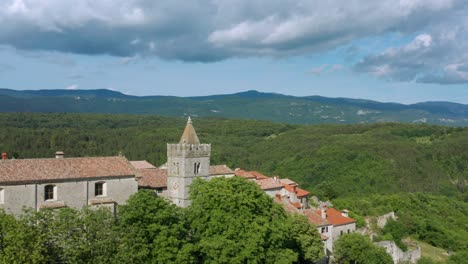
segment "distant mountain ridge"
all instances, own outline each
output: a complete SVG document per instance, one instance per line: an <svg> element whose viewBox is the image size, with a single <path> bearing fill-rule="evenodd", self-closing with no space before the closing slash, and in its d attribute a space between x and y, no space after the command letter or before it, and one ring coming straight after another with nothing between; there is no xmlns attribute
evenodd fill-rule
<svg viewBox="0 0 468 264"><path fill-rule="evenodd" d="M301 97L272 93L264 93L253 90L232 94L190 97L162 96L139 96L127 95L120 92L105 89L87 90L23 90L0 89L0 112L64 112L154 114L173 116L185 115L227 117L268 120L280 122L309 124L328 123L358 123L391 122L426 123L447 125L468 126L468 105L448 102L423 102L414 104L386 103L362 99L338 98L331 98L319 96L307 96Z"/></svg>

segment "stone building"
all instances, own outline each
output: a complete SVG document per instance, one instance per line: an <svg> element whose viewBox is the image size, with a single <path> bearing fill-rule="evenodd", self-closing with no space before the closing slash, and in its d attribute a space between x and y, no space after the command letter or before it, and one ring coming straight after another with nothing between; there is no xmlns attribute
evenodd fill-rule
<svg viewBox="0 0 468 264"><path fill-rule="evenodd" d="M186 207L190 205L189 189L191 184L195 178L200 178L205 180L209 180L215 177L233 177L235 172L225 165L220 165L210 166L211 144L201 144L189 116L188 121L181 138L178 144L167 144L167 163L157 168L144 161L133 162L136 169L139 188L152 189L162 196L167 198L177 205L182 207Z"/></svg>
<svg viewBox="0 0 468 264"><path fill-rule="evenodd" d="M138 190L138 186L133 168L127 159L119 156L109 157L64 158L63 152L56 152L56 158L30 159L7 159L5 153L0 163L0 208L14 214L20 214L24 208L32 208L37 211L43 208L54 208L69 207L79 209L87 205L96 205L109 207L115 211L118 204L124 204L127 199Z"/></svg>

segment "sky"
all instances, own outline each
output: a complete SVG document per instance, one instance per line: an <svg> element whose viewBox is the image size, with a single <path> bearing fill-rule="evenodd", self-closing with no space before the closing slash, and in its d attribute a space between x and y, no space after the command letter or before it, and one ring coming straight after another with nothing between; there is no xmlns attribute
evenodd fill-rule
<svg viewBox="0 0 468 264"><path fill-rule="evenodd" d="M0 87L19 90L38 89L110 89L133 95L162 95L191 96L234 93L249 90L254 90L300 96L313 95L370 99L386 102L412 103L426 101L450 101L468 104L468 0L337 0L331 1L297 0L41 0L0 0Z"/></svg>

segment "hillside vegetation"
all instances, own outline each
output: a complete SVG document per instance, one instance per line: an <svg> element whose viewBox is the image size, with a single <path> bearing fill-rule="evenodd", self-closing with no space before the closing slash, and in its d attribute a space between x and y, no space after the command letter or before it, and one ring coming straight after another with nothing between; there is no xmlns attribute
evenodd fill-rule
<svg viewBox="0 0 468 264"><path fill-rule="evenodd" d="M468 105L446 102L427 102L407 105L395 103L383 103L369 100L342 98L330 98L318 96L312 96L298 97L279 94L250 91L233 94L192 97L158 96L132 96L109 90L40 90L20 91L5 89L0 89L0 112L44 112L102 113L137 114L155 114L169 116L180 116L187 114L195 116L212 117L241 118L300 124L320 124L324 123L345 124L387 122L425 123L458 126L468 126Z"/></svg>
<svg viewBox="0 0 468 264"><path fill-rule="evenodd" d="M360 216L382 214L394 209L401 218L405 234L446 249L450 247L457 251L467 248L468 235L467 224L468 210L466 188L468 176L468 128L388 123L359 125L317 125L313 126L278 124L269 122L212 118L194 118L194 124L201 142L212 143L212 164L226 164L232 168L241 167L245 169L258 170L268 175L278 175L292 179L322 199L332 199L339 207L348 207ZM178 142L187 119L152 116L71 114L22 114L0 114L0 151L5 151L18 158L53 157L55 150L63 150L67 156L117 155L120 151L130 160L145 159L157 165L164 163L166 158L166 143Z"/></svg>

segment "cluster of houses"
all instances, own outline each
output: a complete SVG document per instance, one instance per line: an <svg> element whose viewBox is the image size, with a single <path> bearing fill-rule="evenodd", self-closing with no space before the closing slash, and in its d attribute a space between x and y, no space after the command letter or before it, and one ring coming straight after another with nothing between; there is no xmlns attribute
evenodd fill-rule
<svg viewBox="0 0 468 264"><path fill-rule="evenodd" d="M191 202L188 191L190 185L195 178L210 179L216 177L242 177L254 182L277 203L282 204L286 211L304 215L316 226L324 244L324 250L329 255L333 250L333 242L343 234L352 232L356 230L355 220L349 217L346 210L341 211L321 205L316 208L311 208L309 200L309 192L298 187L297 183L289 179L276 176L268 177L257 171L233 170L225 165L210 165L211 144L201 144L189 118L179 144L167 144L167 163L157 167L146 161L129 161L124 156L66 158L64 153L60 151L56 152L55 158L29 159L9 159L7 154L3 153L0 162L0 208L12 214L21 214L24 208L32 208L37 211L46 208L55 208L70 207L79 209L85 206L103 206L108 207L115 212L117 205L124 204L129 197L140 189L150 189L181 207L188 207Z"/></svg>

